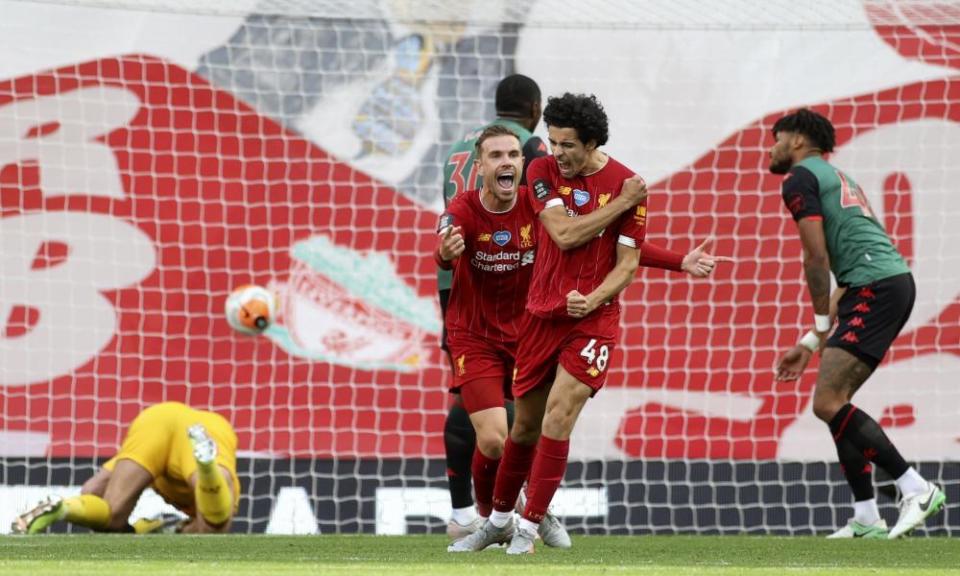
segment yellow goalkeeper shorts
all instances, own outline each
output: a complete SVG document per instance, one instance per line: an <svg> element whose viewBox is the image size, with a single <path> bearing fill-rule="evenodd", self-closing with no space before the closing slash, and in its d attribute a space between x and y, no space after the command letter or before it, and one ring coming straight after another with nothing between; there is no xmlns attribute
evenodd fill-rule
<svg viewBox="0 0 960 576"><path fill-rule="evenodd" d="M216 462L228 470L232 476L234 513L239 503L240 486L236 471L237 437L230 423L220 415L212 412L197 410L178 402L166 402L146 408L134 419L117 455L104 464L105 468L112 471L117 460L126 459L134 461L150 472L154 479L152 488L168 502L190 516L196 516L193 491L188 480L198 470L186 429L195 424L202 424L212 440L216 442L218 450Z"/></svg>

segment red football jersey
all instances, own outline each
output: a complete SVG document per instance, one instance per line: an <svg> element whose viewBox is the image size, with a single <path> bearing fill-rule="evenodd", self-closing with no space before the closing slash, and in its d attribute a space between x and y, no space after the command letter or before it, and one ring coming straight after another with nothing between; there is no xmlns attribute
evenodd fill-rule
<svg viewBox="0 0 960 576"><path fill-rule="evenodd" d="M527 310L539 317L567 317L566 296L572 289L586 295L600 285L616 264L616 247L618 243L639 248L644 240L646 229L646 201L626 212L608 228L586 243L574 249L563 251L554 243L545 227L540 226L539 247L527 301ZM537 215L544 209L559 205L564 206L569 216L584 215L597 210L619 195L624 181L635 174L610 156L604 167L593 174L566 179L561 175L554 156L544 156L530 163L527 181L531 202ZM615 298L610 304L619 310L619 299Z"/></svg>
<svg viewBox="0 0 960 576"><path fill-rule="evenodd" d="M515 342L532 275L539 223L531 205L525 187L521 186L514 206L508 211L497 213L489 211L481 202L479 190L469 191L454 197L440 221L440 232L450 225L461 226L466 248L455 264L452 287L445 320L447 331L466 330L480 337L494 339L503 342Z"/></svg>

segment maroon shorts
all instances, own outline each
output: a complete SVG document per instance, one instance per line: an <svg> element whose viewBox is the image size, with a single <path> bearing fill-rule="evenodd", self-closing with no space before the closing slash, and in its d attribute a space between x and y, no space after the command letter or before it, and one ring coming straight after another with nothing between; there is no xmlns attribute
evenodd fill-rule
<svg viewBox="0 0 960 576"><path fill-rule="evenodd" d="M526 313L520 328L517 355L517 370L512 387L513 395L516 399L537 388L554 380L557 366L561 365L575 378L593 389L594 395L604 384L619 331L619 311L616 307L603 306L584 319L552 318L540 318Z"/></svg>
<svg viewBox="0 0 960 576"><path fill-rule="evenodd" d="M514 369L514 358L515 346L514 342L504 343L489 339L484 339L467 332L453 330L448 333L448 345L452 362L453 376L451 392L460 393L466 412L471 413L494 407L503 407L505 399L512 399L510 388Z"/></svg>

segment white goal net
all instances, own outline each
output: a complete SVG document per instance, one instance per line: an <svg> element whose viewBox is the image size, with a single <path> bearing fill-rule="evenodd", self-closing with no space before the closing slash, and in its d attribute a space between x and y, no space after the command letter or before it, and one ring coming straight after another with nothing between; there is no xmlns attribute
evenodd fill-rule
<svg viewBox="0 0 960 576"><path fill-rule="evenodd" d="M225 415L239 434L243 495L235 530L280 533L441 531L450 513L442 445L449 366L437 345L441 325L432 252L441 199L443 156L451 142L494 117L493 96L499 78L518 71L537 80L546 98L568 91L597 94L610 116L611 136L605 150L651 182L649 239L683 253L712 235L716 253L736 258L705 282L655 270L642 271L624 294L621 338L606 388L589 402L571 441L571 463L554 508L572 531L592 533L815 533L838 527L851 515L851 499L826 428L810 411L813 368L797 383L776 383L771 366L812 322L795 227L781 203L779 178L766 172L772 120L797 107L810 106L833 119L839 143L830 160L854 175L911 267L919 290L911 321L855 401L881 423L906 458L947 490L948 510L926 528L929 534L958 534L960 491L960 255L960 2L596 0L444 1L0 1L0 492L0 533L16 513L47 492L72 493L116 450L130 421L148 405L172 399ZM222 304L231 289L250 282L278 291L282 315L265 337L245 337L228 328ZM892 480L877 473L882 514L895 519ZM139 514L152 514L163 505L157 498L143 501Z"/></svg>

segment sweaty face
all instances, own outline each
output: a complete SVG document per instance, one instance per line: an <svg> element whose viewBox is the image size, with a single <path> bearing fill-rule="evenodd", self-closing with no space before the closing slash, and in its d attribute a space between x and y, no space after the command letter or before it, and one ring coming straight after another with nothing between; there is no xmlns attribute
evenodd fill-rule
<svg viewBox="0 0 960 576"><path fill-rule="evenodd" d="M596 146L586 146L579 138L575 128L564 128L552 126L548 126L548 138L553 156L557 162L561 175L565 178L572 178L581 173L587 163L590 153Z"/></svg>
<svg viewBox="0 0 960 576"><path fill-rule="evenodd" d="M481 153L478 163L478 170L483 179L483 186L492 193L497 200L504 203L512 201L516 196L523 168L523 158L519 141L516 137L509 135L489 137L482 142Z"/></svg>
<svg viewBox="0 0 960 576"><path fill-rule="evenodd" d="M791 144L796 134L789 132L779 132L775 134L776 140L774 144L770 149L769 154L770 158L769 171L774 174L784 174L788 173L793 163L790 151Z"/></svg>

